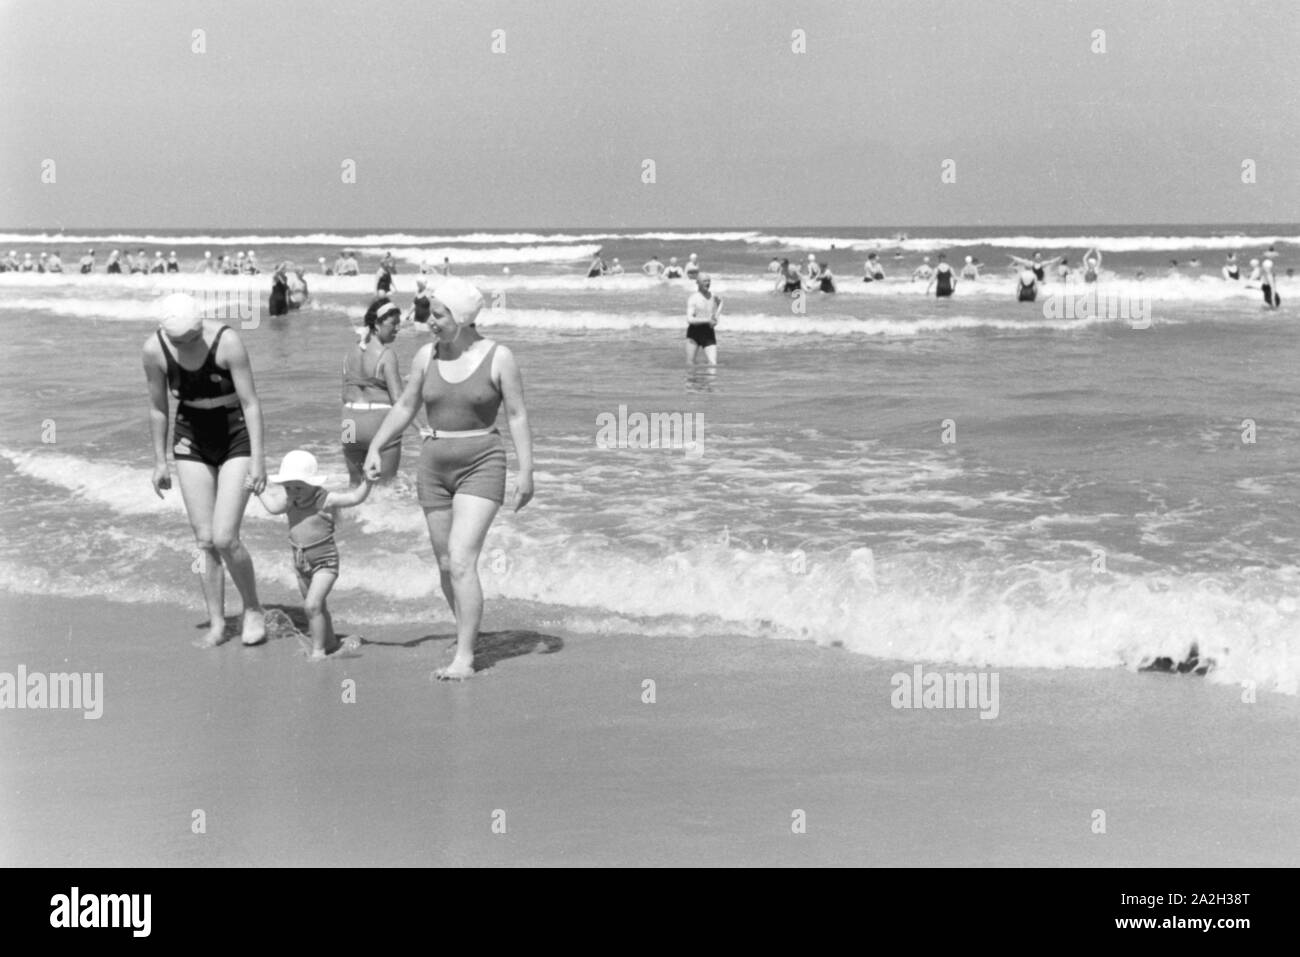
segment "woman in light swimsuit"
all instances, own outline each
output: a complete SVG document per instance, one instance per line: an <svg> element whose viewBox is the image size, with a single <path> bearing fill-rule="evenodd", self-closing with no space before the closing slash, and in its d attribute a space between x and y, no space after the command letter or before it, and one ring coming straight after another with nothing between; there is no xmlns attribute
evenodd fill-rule
<svg viewBox="0 0 1300 957"><path fill-rule="evenodd" d="M364 317L365 332L361 340L350 349L343 362L342 411L342 444L351 486L362 482L366 459L372 442L404 387L395 352L390 347L397 334L402 312L400 306L386 298L380 298L371 304ZM385 482L396 476L401 460L401 432L397 432L389 442L379 449L380 469L374 480Z"/></svg>
<svg viewBox="0 0 1300 957"><path fill-rule="evenodd" d="M172 487L167 464L168 395L177 400L173 450L182 496L198 548L197 562L209 616L207 633L194 644L210 648L225 642L224 572L227 568L243 600L242 642L253 646L265 640L265 621L257 593L252 559L240 541L240 527L250 491L261 492L266 486L261 412L247 353L233 328L202 318L197 301L182 292L163 299L161 329L144 344L143 361L150 397L150 425L155 462L151 482L158 497Z"/></svg>
<svg viewBox="0 0 1300 957"><path fill-rule="evenodd" d="M520 372L511 350L479 335L473 323L484 302L480 291L463 279L449 279L432 292L430 328L436 340L417 351L406 387L374 437L365 462L365 473L373 478L381 472L381 448L405 429L423 406L429 423L418 466L418 494L439 568L441 588L457 622L457 648L452 663L434 672L439 679L463 679L473 675L474 649L484 606L477 565L487 532L505 498L506 454L496 421L502 401L520 465L513 504L516 512L533 498L532 446Z"/></svg>

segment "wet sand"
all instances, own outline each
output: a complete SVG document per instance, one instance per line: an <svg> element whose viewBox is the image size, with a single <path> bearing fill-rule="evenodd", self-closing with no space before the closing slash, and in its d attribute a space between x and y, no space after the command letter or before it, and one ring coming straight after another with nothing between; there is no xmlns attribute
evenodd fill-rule
<svg viewBox="0 0 1300 957"><path fill-rule="evenodd" d="M891 676L913 668L810 645L748 638L672 638L498 630L490 607L474 680L457 686L431 682L430 671L451 657L452 630L443 622L355 629L336 609L339 630L369 635L358 656L310 665L291 637L246 650L235 640L211 652L191 648L203 613L169 606L4 595L0 672L104 672L104 712L97 721L72 711L0 710L0 865L378 865L1293 865L1300 857L1300 755L1295 746L1300 700L1269 693L1246 705L1239 689L1177 675L1000 669L1000 714L986 721L974 710L899 710L891 706ZM1105 834L1093 833L1095 810L1105 811ZM792 832L796 811L805 812L806 833ZM654 680L655 703L643 703L645 680ZM355 703L343 702L347 680L355 682ZM202 811L205 833L193 833L196 810Z"/></svg>

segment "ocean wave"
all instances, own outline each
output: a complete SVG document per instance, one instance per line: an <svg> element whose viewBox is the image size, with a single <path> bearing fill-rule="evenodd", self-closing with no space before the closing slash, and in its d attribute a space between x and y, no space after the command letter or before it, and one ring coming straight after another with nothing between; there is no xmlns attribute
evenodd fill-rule
<svg viewBox="0 0 1300 957"><path fill-rule="evenodd" d="M781 552L718 542L652 556L621 548L597 547L580 533L545 542L508 529L491 534L479 565L486 596L544 607L547 621L585 631L750 636L767 639L808 641L884 660L947 663L962 668L1138 668L1161 656L1180 662L1196 644L1201 658L1215 661L1209 681L1295 695L1300 689L1300 651L1293 640L1300 623L1300 570L1251 568L1217 573L1092 573L1086 562L1022 563L1009 567L930 554L875 554L867 547ZM345 534L346 572L338 585L352 619L366 621L372 612L386 621L427 620L430 600L439 601L436 580L423 544L395 550L390 540L378 552ZM47 570L13 562L0 562L0 586L30 594L97 594L118 602L175 599L182 588L165 570L182 575L178 556L161 556L166 564L151 570L155 584L131 586L89 571L83 580L66 568ZM263 561L264 574L287 589L292 587L285 549Z"/></svg>
<svg viewBox="0 0 1300 957"><path fill-rule="evenodd" d="M857 238L820 235L785 235L762 234L747 241L752 244L810 251L849 250L865 252L887 250L903 250L917 252L980 247L1002 248L1020 251L1047 250L1077 250L1081 253L1093 247L1104 253L1193 250L1262 251L1272 243L1294 245L1300 244L1300 236L1278 234L1259 236L1240 234L1208 236L1203 235L1131 236L1084 235L1066 236L1038 236L1030 234L970 237L919 237L915 238L869 237Z"/></svg>
<svg viewBox="0 0 1300 957"><path fill-rule="evenodd" d="M760 235L757 230L704 232L689 231L605 232L525 232L499 233L493 232L433 233L394 232L357 235L323 232L268 235L248 234L225 236L199 233L170 236L150 233L115 233L99 235L80 233L0 233L0 243L48 245L72 244L105 247L163 246L168 248L202 246L234 246L245 248L292 245L335 246L340 248L501 244L516 245L561 244L620 241L707 242L754 242Z"/></svg>
<svg viewBox="0 0 1300 957"><path fill-rule="evenodd" d="M201 273L142 275L0 273L0 289L14 296L0 299L0 309L46 308L73 314L75 310L57 305L58 296L38 297L23 293L85 291L106 300L128 296L144 301L173 291L233 293L264 302L270 293L270 276L229 276ZM1158 302L1253 303L1263 301L1256 283L1231 282L1209 275L1164 274L1139 280L1107 274L1096 284L1048 282L1040 286L1039 305L1055 296L1077 300L1088 297ZM614 294L683 302L695 285L687 280L654 280L637 273L589 279L580 274L541 275L460 268L456 274L476 284L489 300L513 293ZM834 296L812 291L805 294L809 313L824 312L838 301L896 299L934 300L925 282L903 278L867 283L843 269ZM773 302L773 310L788 311L790 304L773 291L774 280L763 275L713 273L716 294L764 296ZM960 281L951 300L1010 301L1014 299L1014 278L991 270L976 281ZM375 276L326 276L309 272L304 274L312 295L369 297L374 295ZM423 278L434 289L443 277L403 271L394 277L394 295L414 296L417 279Z"/></svg>

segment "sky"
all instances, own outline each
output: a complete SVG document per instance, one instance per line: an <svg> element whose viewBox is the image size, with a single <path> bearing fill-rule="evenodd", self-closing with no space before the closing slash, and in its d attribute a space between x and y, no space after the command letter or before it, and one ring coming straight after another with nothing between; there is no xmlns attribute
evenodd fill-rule
<svg viewBox="0 0 1300 957"><path fill-rule="evenodd" d="M350 0L221 0L0 0L0 228L380 228L409 229L784 226L919 226L1264 223L1300 222L1300 3L1257 0L964 0L830 0L821 3L760 0L545 0Z"/></svg>

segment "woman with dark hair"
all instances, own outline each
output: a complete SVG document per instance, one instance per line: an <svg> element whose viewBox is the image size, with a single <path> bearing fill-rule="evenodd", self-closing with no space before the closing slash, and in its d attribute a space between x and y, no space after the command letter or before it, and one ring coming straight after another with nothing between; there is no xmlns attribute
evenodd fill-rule
<svg viewBox="0 0 1300 957"><path fill-rule="evenodd" d="M402 314L401 306L382 296L370 305L364 317L364 331L359 342L348 351L343 364L342 409L342 444L351 486L362 482L363 470L370 444L404 387L395 352L390 346L396 337ZM380 467L375 479L381 482L391 480L399 470L401 454L401 431L380 449Z"/></svg>

